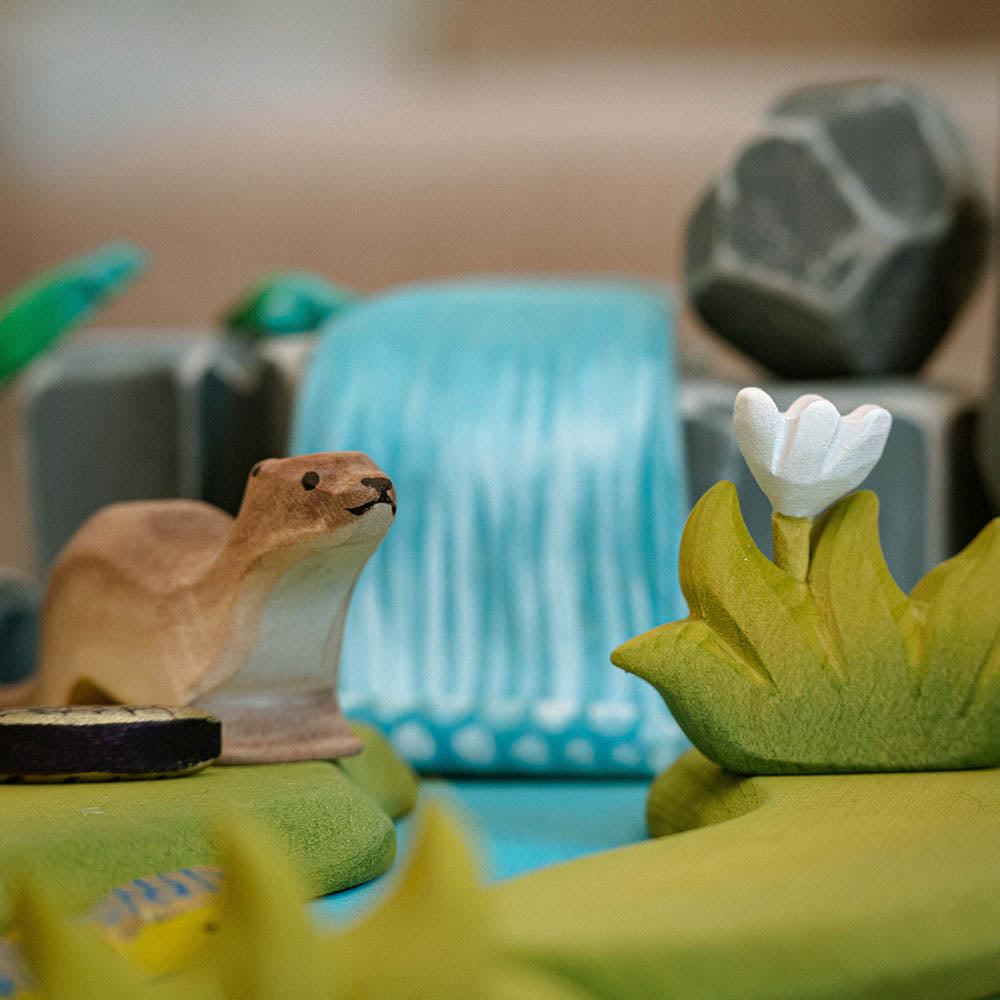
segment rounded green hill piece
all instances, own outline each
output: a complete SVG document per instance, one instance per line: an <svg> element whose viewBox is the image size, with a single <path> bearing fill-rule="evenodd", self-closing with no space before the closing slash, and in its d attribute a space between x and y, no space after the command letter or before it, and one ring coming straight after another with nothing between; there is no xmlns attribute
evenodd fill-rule
<svg viewBox="0 0 1000 1000"><path fill-rule="evenodd" d="M654 839L556 865L502 883L489 890L498 904L494 924L508 956L578 989L580 998L704 1000L894 998L913 1000L957 1000L1000 994L1000 958L996 930L1000 915L1000 769L917 773L736 777L691 750L652 783L647 815Z"/></svg>
<svg viewBox="0 0 1000 1000"><path fill-rule="evenodd" d="M39 871L57 888L67 909L83 909L116 886L145 875L216 863L217 845L212 831L215 818L232 807L256 822L281 845L303 877L308 893L318 896L364 883L385 871L395 859L396 841L392 819L411 808L417 792L414 774L375 730L357 727L365 748L349 763L319 761L239 766L212 766L195 775L168 781L139 781L60 785L0 785L0 870ZM0 884L0 928L11 918L10 885Z"/></svg>
<svg viewBox="0 0 1000 1000"><path fill-rule="evenodd" d="M655 839L587 855L484 888L478 884L476 854L447 810L429 804L417 822L410 856L401 877L369 912L347 925L312 922L301 904L305 886L282 845L243 813L215 826L225 881L212 917L213 931L198 926L201 947L158 957L160 970L151 981L82 925L65 919L59 887L49 878L23 879L16 912L24 963L0 947L0 970L17 986L64 998L243 1000L247 997L346 998L517 998L521 1000L647 1000L651 997L715 1000L786 997L802 1000L861 997L957 1000L994 995L1000 987L996 926L1000 923L1000 859L995 842L1000 813L1000 770L830 776L736 777L691 750L652 784L647 818ZM111 916L138 891L147 902L173 873L121 886ZM171 927L147 924L163 942Z"/></svg>
<svg viewBox="0 0 1000 1000"><path fill-rule="evenodd" d="M721 481L702 497L688 519L681 545L679 578L690 609L689 618L653 629L614 650L612 662L650 682L660 692L683 730L706 757L732 772L749 775L931 770L991 767L1000 762L1000 518L988 524L963 552L932 570L906 596L888 573L878 540L878 498L868 490L850 494L831 507L812 526L805 580L798 579L764 557L746 530L733 484Z"/></svg>
<svg viewBox="0 0 1000 1000"><path fill-rule="evenodd" d="M358 298L354 293L319 276L303 272L288 272L265 276L253 285L223 316L223 325L228 332L253 338L313 332L332 317L353 304Z"/></svg>
<svg viewBox="0 0 1000 1000"><path fill-rule="evenodd" d="M411 811L417 803L419 780L416 773L406 760L398 755L381 732L373 726L354 721L350 724L365 745L362 753L339 759L335 764L356 783L371 795L387 815L396 818Z"/></svg>

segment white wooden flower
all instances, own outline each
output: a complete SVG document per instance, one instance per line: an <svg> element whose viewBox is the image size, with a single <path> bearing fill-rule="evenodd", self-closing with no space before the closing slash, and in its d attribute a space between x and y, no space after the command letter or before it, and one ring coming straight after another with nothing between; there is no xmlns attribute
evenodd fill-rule
<svg viewBox="0 0 1000 1000"><path fill-rule="evenodd" d="M788 516L811 518L861 483L881 457L891 424L891 415L884 408L871 404L859 406L843 418L831 402L815 394L802 395L782 414L768 394L759 388L744 388L737 396L734 408L734 430L737 443L756 480L776 511Z"/></svg>

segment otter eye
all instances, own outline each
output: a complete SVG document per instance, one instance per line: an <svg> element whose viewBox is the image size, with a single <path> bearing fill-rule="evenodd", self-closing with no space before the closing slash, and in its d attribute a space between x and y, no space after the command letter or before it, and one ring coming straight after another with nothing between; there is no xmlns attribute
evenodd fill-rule
<svg viewBox="0 0 1000 1000"><path fill-rule="evenodd" d="M256 477L260 471L262 463L258 461L252 468L250 473L251 477Z"/></svg>
<svg viewBox="0 0 1000 1000"><path fill-rule="evenodd" d="M320 477L315 471L309 471L304 474L301 481L303 488L307 490L312 490L318 485Z"/></svg>

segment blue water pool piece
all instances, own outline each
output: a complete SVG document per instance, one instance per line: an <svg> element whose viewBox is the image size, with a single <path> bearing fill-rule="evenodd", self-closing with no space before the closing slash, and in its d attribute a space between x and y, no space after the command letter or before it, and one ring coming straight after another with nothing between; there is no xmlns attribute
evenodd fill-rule
<svg viewBox="0 0 1000 1000"><path fill-rule="evenodd" d="M400 502L397 523L361 578L348 618L339 686L345 712L383 727L398 750L424 770L542 774L650 774L687 746L679 730L648 686L609 666L610 649L633 634L686 613L676 576L678 541L686 510L686 486L675 384L670 310L662 289L632 281L566 282L479 280L410 287L359 303L322 333L295 412L293 452L357 449L369 454L394 478Z"/></svg>
<svg viewBox="0 0 1000 1000"><path fill-rule="evenodd" d="M498 881L589 854L624 846L647 838L644 816L648 782L639 779L565 780L495 779L462 779L451 782L429 779L421 784L421 799L442 798L464 820L481 852L487 881ZM389 893L406 864L412 841L415 817L411 814L396 822L399 863L388 874L375 881L317 900L311 908L320 919L348 920L373 907Z"/></svg>

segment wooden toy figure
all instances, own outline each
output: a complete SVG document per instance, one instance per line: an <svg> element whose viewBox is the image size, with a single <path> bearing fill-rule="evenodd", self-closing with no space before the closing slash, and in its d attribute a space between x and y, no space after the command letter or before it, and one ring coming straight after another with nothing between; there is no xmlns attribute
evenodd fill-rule
<svg viewBox="0 0 1000 1000"><path fill-rule="evenodd" d="M396 498L393 484L369 457L357 452L315 454L260 462L252 469L237 518L202 502L183 500L130 502L107 506L85 522L63 551L51 572L43 603L40 671L30 699L41 704L124 703L175 705L196 704L223 720L223 761L245 762L332 758L360 752L361 742L342 716L335 690L343 629L354 582L395 518Z"/></svg>
<svg viewBox="0 0 1000 1000"><path fill-rule="evenodd" d="M680 580L690 611L689 618L651 630L616 649L612 662L650 681L662 694L681 727L709 760L739 774L936 770L1000 765L1000 548L1000 518L987 525L963 552L932 570L906 595L887 570L879 542L877 497L865 490L837 499L862 481L880 457L892 420L879 406L864 406L843 417L819 395L802 396L783 415L762 389L745 389L737 396L734 419L735 438L773 509L774 561L768 560L751 540L741 516L734 485L720 481L701 498L688 519L681 545Z"/></svg>

